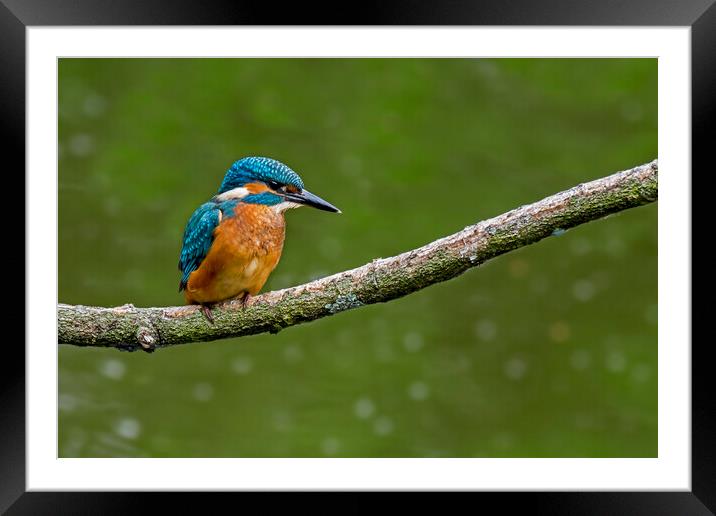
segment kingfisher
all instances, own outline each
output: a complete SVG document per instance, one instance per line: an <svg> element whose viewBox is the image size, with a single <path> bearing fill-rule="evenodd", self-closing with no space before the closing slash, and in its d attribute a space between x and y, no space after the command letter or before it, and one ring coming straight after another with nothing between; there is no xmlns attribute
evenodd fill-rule
<svg viewBox="0 0 716 516"><path fill-rule="evenodd" d="M216 195L195 210L185 227L178 267L181 273L179 292L184 291L186 304L199 304L204 315L210 323L214 321L210 306L218 302L237 297L245 307L249 298L259 292L278 263L282 252L285 235L284 211L305 205L329 212L342 213L338 208L308 191L299 175L286 165L274 159L263 157L245 157L234 162L227 171Z"/></svg>

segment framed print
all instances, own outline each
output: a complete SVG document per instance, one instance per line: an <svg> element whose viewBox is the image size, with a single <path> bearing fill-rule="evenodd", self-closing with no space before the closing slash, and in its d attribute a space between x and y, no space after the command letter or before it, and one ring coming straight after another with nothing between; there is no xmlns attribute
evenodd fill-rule
<svg viewBox="0 0 716 516"><path fill-rule="evenodd" d="M613 6L551 2L504 5L460 3L429 11L405 6L367 20L365 10L308 26L246 6L187 2L170 10L160 1L141 6L76 2L63 7L2 0L2 102L7 148L26 172L26 351L7 363L20 364L4 377L3 509L10 514L43 513L56 508L124 513L135 508L138 491L500 491L499 503L524 503L548 513L710 513L714 507L713 426L703 341L691 338L691 168L702 166L714 108L716 8L709 1Z"/></svg>

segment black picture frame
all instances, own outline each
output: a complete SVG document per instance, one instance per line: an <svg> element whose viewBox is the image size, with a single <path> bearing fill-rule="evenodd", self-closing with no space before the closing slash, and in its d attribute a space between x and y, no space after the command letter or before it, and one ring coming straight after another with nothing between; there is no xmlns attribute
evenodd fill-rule
<svg viewBox="0 0 716 516"><path fill-rule="evenodd" d="M9 178L11 171L25 170L25 31L28 26L101 25L416 25L687 26L691 27L692 117L692 168L708 174L710 134L716 134L716 0L651 0L609 1L543 0L415 2L361 2L336 5L335 10L303 3L282 6L234 1L104 0L0 0L0 126L3 130L5 178ZM692 492L621 492L475 493L492 499L504 510L528 507L531 512L557 514L710 514L716 513L716 450L714 446L716 404L711 400L709 341L692 338ZM44 514L67 513L108 514L149 511L152 497L167 511L180 504L182 509L191 509L196 498L177 493L134 493L25 492L25 350L7 340L3 353L3 373L0 377L2 408L0 427L0 510L12 514ZM692 320L703 320L711 303L692 303ZM24 265L24 253L15 255L16 269L32 274ZM696 230L701 218L691 217ZM688 342L673 342L668 345L687 346ZM23 181L15 191L25 190ZM25 192L26 208L31 201Z"/></svg>

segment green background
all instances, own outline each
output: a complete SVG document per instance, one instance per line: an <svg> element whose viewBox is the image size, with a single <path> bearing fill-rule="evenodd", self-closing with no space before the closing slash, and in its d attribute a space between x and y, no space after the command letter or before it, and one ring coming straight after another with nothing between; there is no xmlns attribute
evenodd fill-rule
<svg viewBox="0 0 716 516"><path fill-rule="evenodd" d="M184 225L195 208L214 194L228 166L241 156L262 155L280 159L299 173L310 190L343 209L340 216L305 208L288 212L284 255L264 290L288 287L414 248L469 225L589 180L657 158L657 63L656 59L60 59L59 70L59 301L70 304L160 306L182 304L176 267ZM496 259L453 280L385 304L368 306L269 335L179 346L149 354L61 346L59 353L59 452L62 457L651 457L657 453L657 206L653 204L596 221Z"/></svg>

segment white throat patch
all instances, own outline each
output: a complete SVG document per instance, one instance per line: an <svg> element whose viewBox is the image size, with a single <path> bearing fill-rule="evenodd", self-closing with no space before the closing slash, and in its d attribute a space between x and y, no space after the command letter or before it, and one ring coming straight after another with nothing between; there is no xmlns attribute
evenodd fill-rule
<svg viewBox="0 0 716 516"><path fill-rule="evenodd" d="M297 208L302 206L301 204L287 201L284 201L271 207L274 211L278 213L282 213L287 210L290 209Z"/></svg>
<svg viewBox="0 0 716 516"><path fill-rule="evenodd" d="M215 197L218 201L222 202L235 199L241 199L250 194L249 190L243 187L238 187L218 195Z"/></svg>

